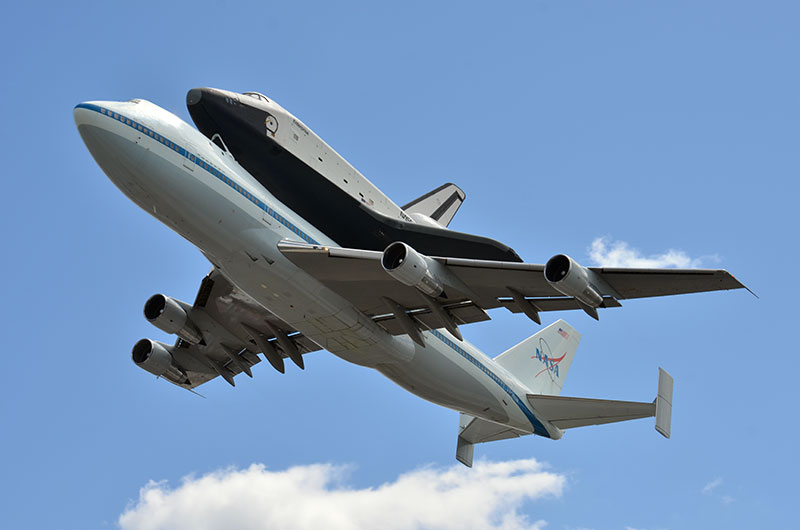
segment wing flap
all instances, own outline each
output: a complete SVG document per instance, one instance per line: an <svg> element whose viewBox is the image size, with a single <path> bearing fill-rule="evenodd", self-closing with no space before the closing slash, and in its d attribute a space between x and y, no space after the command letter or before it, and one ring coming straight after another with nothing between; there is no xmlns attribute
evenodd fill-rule
<svg viewBox="0 0 800 530"><path fill-rule="evenodd" d="M535 305L538 310L543 312L582 309L578 301L570 297L552 298L526 298L527 301ZM500 303L513 313L520 313L522 311L512 298L500 298ZM604 297L602 304L598 307L603 308L621 307L622 305L615 299L611 297Z"/></svg>
<svg viewBox="0 0 800 530"><path fill-rule="evenodd" d="M489 315L482 309L471 302L467 301L461 303L446 305L445 308L453 317L457 324L466 324L490 320ZM437 329L441 327L441 323L431 311L428 307L421 307L406 312L419 323L421 328L433 329ZM393 335L401 335L406 333L400 323L398 323L392 314L384 314L373 317L373 320L383 327L386 331Z"/></svg>

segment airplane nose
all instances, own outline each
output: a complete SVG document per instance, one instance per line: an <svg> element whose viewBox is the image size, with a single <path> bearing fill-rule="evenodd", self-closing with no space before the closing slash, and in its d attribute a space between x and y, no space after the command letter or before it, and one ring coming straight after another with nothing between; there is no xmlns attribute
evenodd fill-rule
<svg viewBox="0 0 800 530"><path fill-rule="evenodd" d="M79 104L73 109L73 117L78 129L81 130L89 126L105 129L109 127L109 122L108 117L117 116L116 113L120 111L124 103L113 101L87 101Z"/></svg>
<svg viewBox="0 0 800 530"><path fill-rule="evenodd" d="M203 89L198 88L194 88L189 90L187 94L187 106L192 106L198 104L202 98L203 93Z"/></svg>
<svg viewBox="0 0 800 530"><path fill-rule="evenodd" d="M81 103L74 108L73 113L73 117L77 127L79 128L83 125L88 124L92 116L92 112L85 107L86 103Z"/></svg>

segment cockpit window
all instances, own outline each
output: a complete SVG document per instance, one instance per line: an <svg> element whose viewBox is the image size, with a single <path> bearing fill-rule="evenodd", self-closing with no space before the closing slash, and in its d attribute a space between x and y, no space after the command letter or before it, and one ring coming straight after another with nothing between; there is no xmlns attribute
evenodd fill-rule
<svg viewBox="0 0 800 530"><path fill-rule="evenodd" d="M246 92L242 94L252 97L256 99L262 100L268 103L269 103L269 99L267 97L260 93L256 92Z"/></svg>

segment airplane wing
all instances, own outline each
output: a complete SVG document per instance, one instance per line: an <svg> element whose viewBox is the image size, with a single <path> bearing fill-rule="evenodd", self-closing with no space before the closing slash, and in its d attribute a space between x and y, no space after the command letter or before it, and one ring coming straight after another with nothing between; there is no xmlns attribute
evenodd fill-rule
<svg viewBox="0 0 800 530"><path fill-rule="evenodd" d="M701 269L646 269L624 268L590 268L600 274L607 284L620 294L619 298L626 299L661 296L742 288L747 288L725 270Z"/></svg>
<svg viewBox="0 0 800 530"><path fill-rule="evenodd" d="M538 322L538 312L580 309L586 310L585 305L575 298L558 292L544 277L545 265L442 257L429 258L442 265L456 287L449 287L435 300L412 287L400 282L384 270L381 264L382 252L340 248L291 242L287 240L279 243L279 250L297 266L348 300L392 334L409 333L406 319L398 315L398 306L422 328L441 329L449 318L455 325L488 320L487 310L503 306L515 313L522 312ZM619 300L697 292L745 288L742 284L725 270L589 268L599 279L601 299L597 308L621 307Z"/></svg>
<svg viewBox="0 0 800 530"><path fill-rule="evenodd" d="M261 361L256 353L264 353L267 360L280 372L284 372L284 359L289 358L303 368L302 355L321 348L280 319L266 310L248 295L233 285L215 268L202 281L194 305L185 308L190 320L199 330L203 340L195 344L179 338L170 351L184 377L171 377L165 373L164 378L184 388L192 389L218 376L234 386L234 376L243 372L252 377L251 367Z"/></svg>

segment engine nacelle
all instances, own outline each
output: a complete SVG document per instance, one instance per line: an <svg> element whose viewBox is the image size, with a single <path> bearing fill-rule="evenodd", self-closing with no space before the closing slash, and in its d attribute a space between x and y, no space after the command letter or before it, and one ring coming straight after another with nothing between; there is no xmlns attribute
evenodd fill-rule
<svg viewBox="0 0 800 530"><path fill-rule="evenodd" d="M188 379L185 373L179 368L170 352L173 347L163 343L146 339L142 339L134 345L132 352L132 358L135 364L141 368L157 376L166 378L176 383L181 384L187 383Z"/></svg>
<svg viewBox="0 0 800 530"><path fill-rule="evenodd" d="M432 297L438 297L444 290L444 282L435 275L433 271L437 264L430 258L419 253L403 242L396 242L389 245L384 251L381 261L383 269L394 278L407 286L411 286Z"/></svg>
<svg viewBox="0 0 800 530"><path fill-rule="evenodd" d="M144 316L149 322L158 328L170 334L176 334L182 339L193 344L199 344L202 340L202 335L198 328L191 321L186 311L181 303L174 299L162 294L156 294L149 298L144 307Z"/></svg>
<svg viewBox="0 0 800 530"><path fill-rule="evenodd" d="M554 289L565 295L574 297L582 303L593 308L599 307L603 303L603 298L592 284L594 272L582 266L566 255L560 254L553 257L546 263L544 273L546 279Z"/></svg>

